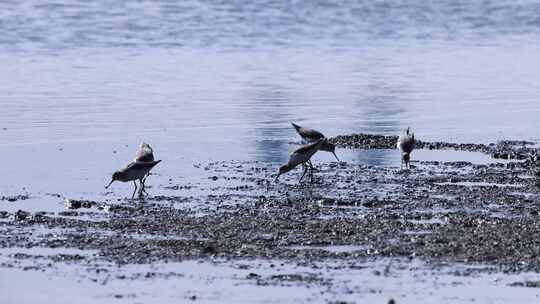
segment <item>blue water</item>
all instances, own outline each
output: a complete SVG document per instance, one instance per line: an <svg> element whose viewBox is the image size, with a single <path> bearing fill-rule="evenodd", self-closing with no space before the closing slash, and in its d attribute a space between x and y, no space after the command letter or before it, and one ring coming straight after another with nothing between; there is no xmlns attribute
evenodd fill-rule
<svg viewBox="0 0 540 304"><path fill-rule="evenodd" d="M285 48L295 47L356 49L383 43L405 45L420 45L432 41L448 41L460 44L490 44L499 40L510 40L528 35L531 42L539 32L540 18L540 3L531 0L469 1L376 0L366 1L255 1L69 1L1 1L0 10L2 49L11 52L44 51L63 53L66 49L79 50L86 47L96 49L127 48L136 53L142 53L149 48L185 49L250 50L270 47Z"/></svg>
<svg viewBox="0 0 540 304"><path fill-rule="evenodd" d="M257 167L267 166L269 177L284 162L299 140L289 122L319 129L329 136L359 132L395 135L409 125L421 140L488 143L503 139L540 140L540 59L540 2L531 0L478 0L252 1L217 0L213 1L80 1L0 1L0 196L27 193L31 198L14 202L0 201L0 211L14 212L18 210L57 212L65 210L64 199L93 199L113 204L131 204L123 199L132 195L132 184L115 183L109 192L104 189L112 173L131 160L141 140L153 145L156 158L163 160L148 179L150 195L196 196L189 203L203 202L206 194L192 191L213 191L214 184L189 190L166 189L165 185L206 185L213 173L202 169L211 161L258 161ZM42 292L27 292L29 283L46 289L59 303L77 299L103 303L119 302L112 293L133 294L133 284L144 284L136 298L178 302L179 295L198 291L193 282L208 289L208 282L219 282L215 289L238 303L255 292L260 300L314 299L313 292L298 286L283 292L283 286L266 287L237 283L249 272L261 272L261 266L215 279L215 266L189 262L186 267L187 286L180 278L161 280L115 280L97 288L80 281L94 276L72 265L55 262L55 267L70 267L65 276L46 277L34 271L0 269L0 279L9 277L7 297L33 303L44 300ZM457 293L469 300L534 297L534 291L499 289L512 281L489 280L491 290L476 281L473 293L456 291L455 277L441 285L441 274L427 274L426 283L436 276L437 288L427 297L418 291L418 281L407 287L407 275L369 276L345 268L346 277L333 267L331 280L369 278L364 296L387 302L389 294L453 302ZM339 157L350 163L399 168L399 153L394 150L337 150ZM486 155L461 152L415 151L412 160L466 160L481 164L491 160ZM317 153L314 163L335 161L330 153ZM69 282L60 294L48 286ZM197 301L209 301L201 289ZM385 262L376 268L382 271L391 265ZM35 226L32 235L48 228ZM114 267L114 273L133 270ZM372 293L386 286L392 291ZM1 254L4 260L9 249L3 248ZM493 285L504 294L493 293ZM165 264L168 273L173 265ZM374 273L369 266L364 272ZM440 286L453 286L441 291Z"/></svg>
<svg viewBox="0 0 540 304"><path fill-rule="evenodd" d="M540 105L538 101L540 72L540 5L534 1L337 1L61 1L2 1L0 6L0 165L6 173L0 180L0 190L14 192L21 188L61 192L84 189L91 193L101 191L110 174L130 160L138 144L143 140L155 147L163 175L184 176L194 162L216 160L252 160L268 162L270 167L284 161L298 139L290 125L292 121L321 130L328 136L358 132L395 134L410 125L420 139L486 143L504 139L538 140ZM356 156L344 160L380 165L395 165L396 154L385 151L375 157L358 150ZM318 156L320 161L331 161L325 156Z"/></svg>

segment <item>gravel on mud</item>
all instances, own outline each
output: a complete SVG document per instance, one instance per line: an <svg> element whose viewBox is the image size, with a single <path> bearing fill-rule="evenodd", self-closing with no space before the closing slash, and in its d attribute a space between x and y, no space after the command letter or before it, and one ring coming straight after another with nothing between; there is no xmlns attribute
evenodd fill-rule
<svg viewBox="0 0 540 304"><path fill-rule="evenodd" d="M525 161L479 165L466 162L420 162L411 170L401 171L397 169L335 162L319 165L313 182L297 183L298 173L285 176L275 184L270 176L273 172L262 162L213 162L204 167L216 177L204 183L225 183L211 187L216 193L197 198L181 196L185 184L159 186L176 194L152 196L134 200L96 202L84 200L67 200L65 211L57 213L17 211L0 213L0 248L23 247L70 248L96 250L100 254L89 256L64 254L60 258L64 260L96 259L124 264L182 260L207 257L238 258L278 258L309 262L330 258L347 260L365 257L389 257L422 258L428 261L491 265L505 271L540 271L540 224L539 217L540 195L534 173L534 162L529 158ZM332 140L342 146L389 148L396 138L383 136L368 136L360 134L349 137L340 136ZM449 147L470 150L497 151L489 146L424 143L419 146ZM198 209L182 207L194 199L205 208ZM52 229L55 233L36 233L37 227ZM331 250L337 246L350 246L350 250ZM90 219L80 216L88 212L97 218Z"/></svg>

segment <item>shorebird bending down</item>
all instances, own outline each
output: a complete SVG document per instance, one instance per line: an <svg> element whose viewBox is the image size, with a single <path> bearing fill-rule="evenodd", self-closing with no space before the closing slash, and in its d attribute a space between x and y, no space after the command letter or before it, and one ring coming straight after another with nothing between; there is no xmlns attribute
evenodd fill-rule
<svg viewBox="0 0 540 304"><path fill-rule="evenodd" d="M144 142L142 142L137 152L136 153L133 161L136 162L150 162L154 161L153 149L152 149L150 145ZM143 179L143 184L148 176L149 176L149 172Z"/></svg>
<svg viewBox="0 0 540 304"><path fill-rule="evenodd" d="M312 143L324 138L326 137L320 132L316 130L302 127L294 123L291 123L295 129L297 133L301 136L303 140L309 143ZM340 161L335 152L335 145L326 141L324 141L319 150L329 152L334 155L338 162ZM311 162L309 161L310 168L313 168Z"/></svg>
<svg viewBox="0 0 540 304"><path fill-rule="evenodd" d="M303 179L308 169L307 163L309 162L311 157L315 154L326 141L327 139L323 138L311 143L303 146L297 149L290 155L288 163L284 166L280 167L279 172L275 180L277 181L280 175L286 173L290 171L302 163L304 170L299 182ZM309 172L312 178L312 170ZM312 166L310 166L311 170Z"/></svg>
<svg viewBox="0 0 540 304"><path fill-rule="evenodd" d="M397 143L397 148L402 151L401 166L401 170L403 167L403 163L405 163L406 168L410 169L410 154L413 150L415 146L415 142L414 133L410 133L410 128L408 127L399 137Z"/></svg>
<svg viewBox="0 0 540 304"><path fill-rule="evenodd" d="M133 198L137 189L137 185L136 180L139 180L140 184L139 195L145 192L145 177L155 165L162 161L158 160L157 161L141 162L132 162L122 169L113 173L111 182L104 188L108 189L111 184L115 181L119 181L124 182L133 181L135 188L132 196Z"/></svg>

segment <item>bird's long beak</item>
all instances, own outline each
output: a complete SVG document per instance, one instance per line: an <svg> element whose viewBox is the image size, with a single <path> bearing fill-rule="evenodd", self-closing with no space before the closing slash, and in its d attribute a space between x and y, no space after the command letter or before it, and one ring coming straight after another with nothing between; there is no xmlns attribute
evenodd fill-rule
<svg viewBox="0 0 540 304"><path fill-rule="evenodd" d="M275 179L274 182L277 182L279 177L280 177L280 174L278 174Z"/></svg>
<svg viewBox="0 0 540 304"><path fill-rule="evenodd" d="M332 152L335 157L336 158L339 163L340 161L335 152Z"/></svg>
<svg viewBox="0 0 540 304"><path fill-rule="evenodd" d="M105 189L108 189L110 185L115 181L113 180L111 180L109 184L106 186L105 185Z"/></svg>

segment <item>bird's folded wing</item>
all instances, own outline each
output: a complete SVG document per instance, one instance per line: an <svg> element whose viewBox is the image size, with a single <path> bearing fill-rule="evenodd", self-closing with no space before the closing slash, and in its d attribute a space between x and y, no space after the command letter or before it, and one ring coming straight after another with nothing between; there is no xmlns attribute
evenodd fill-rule
<svg viewBox="0 0 540 304"><path fill-rule="evenodd" d="M139 170L151 168L161 161L152 161L150 162L131 162L131 163L127 165L125 169L130 170L128 169L135 170Z"/></svg>
<svg viewBox="0 0 540 304"><path fill-rule="evenodd" d="M293 153L305 153L315 148L322 140L322 139L315 142L308 144L302 146L294 151Z"/></svg>

